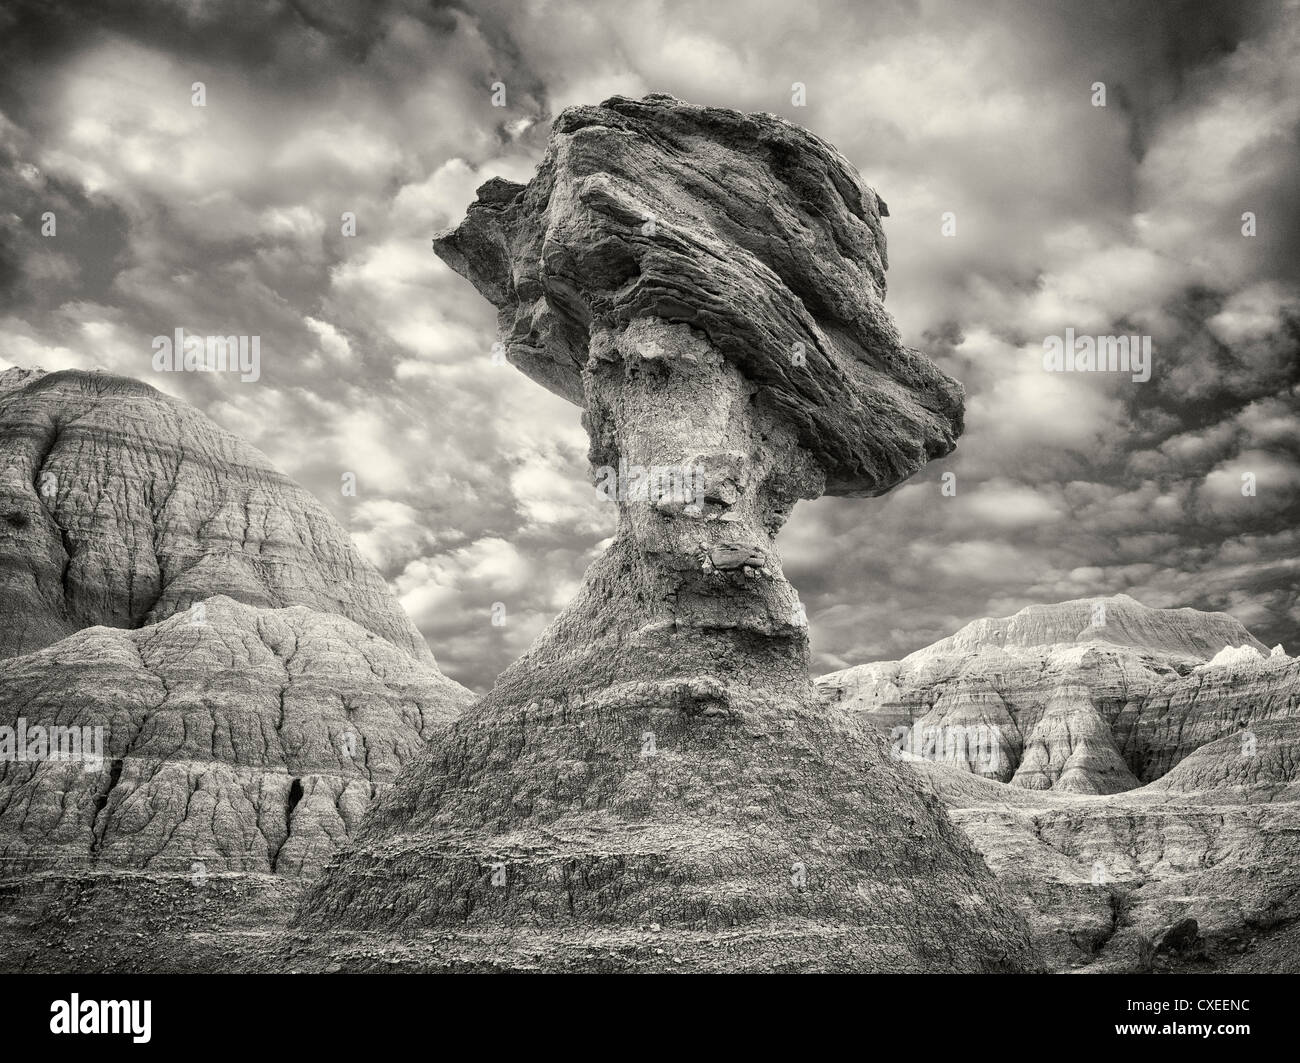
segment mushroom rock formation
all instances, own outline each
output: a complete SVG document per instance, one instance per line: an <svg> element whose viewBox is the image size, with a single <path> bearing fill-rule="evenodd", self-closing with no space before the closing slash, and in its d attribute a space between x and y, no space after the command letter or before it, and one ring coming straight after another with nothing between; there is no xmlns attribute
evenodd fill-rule
<svg viewBox="0 0 1300 1063"><path fill-rule="evenodd" d="M529 185L487 181L460 227L435 239L435 250L496 306L508 359L536 381L583 407L593 468L691 470L699 492L618 492L618 533L568 606L455 727L436 738L367 817L356 847L335 857L300 916L314 928L427 928L452 934L445 948L465 962L517 962L519 945L491 945L492 933L533 932L548 964L571 962L586 942L605 941L617 958L640 924L660 927L659 962L677 969L822 968L871 970L1016 969L1033 963L1025 929L958 832L865 725L827 712L809 680L807 625L773 539L797 500L822 494L879 495L952 448L962 426L962 388L902 341L885 310L883 205L844 158L825 142L775 116L699 107L659 95L566 110L555 121L547 154Z"/></svg>

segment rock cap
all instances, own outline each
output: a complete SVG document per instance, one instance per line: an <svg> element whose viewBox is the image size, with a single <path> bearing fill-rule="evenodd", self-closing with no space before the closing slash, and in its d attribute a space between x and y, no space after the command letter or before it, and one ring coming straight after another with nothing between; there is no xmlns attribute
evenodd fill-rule
<svg viewBox="0 0 1300 1063"><path fill-rule="evenodd" d="M569 107L556 118L543 162L527 186L497 178L485 182L460 226L435 237L435 251L497 307L506 356L532 378L574 403L584 404L581 374L593 330L620 328L641 317L695 327L756 386L759 401L778 413L825 471L827 494L880 495L953 448L963 426L963 389L918 351L905 346L883 304L887 258L881 219L888 209L842 154L820 138L775 115L692 105L665 94L635 100L614 96L598 106Z"/></svg>

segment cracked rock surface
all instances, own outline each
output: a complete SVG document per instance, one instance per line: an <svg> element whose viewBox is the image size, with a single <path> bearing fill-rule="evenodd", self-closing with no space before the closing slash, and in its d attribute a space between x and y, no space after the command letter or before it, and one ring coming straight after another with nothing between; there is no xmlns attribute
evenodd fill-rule
<svg viewBox="0 0 1300 1063"><path fill-rule="evenodd" d="M823 677L818 685L838 708L894 736L899 755L945 803L1026 915L1042 955L1059 970L1297 970L1293 942L1300 920L1300 663L1277 650L1271 654L1233 618L1186 609L1155 611L1124 595L1029 608L1010 618L979 621L899 662L868 664ZM950 738L962 728L997 730L996 755ZM1093 624L1097 605L1104 605L1105 625Z"/></svg>
<svg viewBox="0 0 1300 1063"><path fill-rule="evenodd" d="M884 242L879 201L835 149L779 118L698 107L654 96L570 109L557 118L546 157L528 186L489 181L460 228L435 242L440 254L497 306L510 357L529 376L583 406L593 467L702 468L704 485L699 497L619 498L617 534L572 601L487 694L408 766L307 896L298 925L325 945L317 962L369 969L377 940L419 968L754 970L1019 970L1036 965L1025 926L968 843L867 724L826 710L809 679L807 627L794 589L784 577L775 537L796 501L825 493L877 495L951 447L961 428L961 387L900 341L883 307Z"/></svg>

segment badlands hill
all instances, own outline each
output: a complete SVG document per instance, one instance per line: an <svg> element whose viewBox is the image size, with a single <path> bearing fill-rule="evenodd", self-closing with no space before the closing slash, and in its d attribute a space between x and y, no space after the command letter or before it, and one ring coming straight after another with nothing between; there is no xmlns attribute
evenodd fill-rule
<svg viewBox="0 0 1300 1063"><path fill-rule="evenodd" d="M1151 609L1121 595L1027 608L1009 618L979 620L900 661L867 664L822 677L817 684L829 701L888 735L896 757L920 773L1014 896L1047 960L1057 969L1295 969L1287 947L1300 915L1300 663L1277 648L1270 652L1231 617L1188 609Z"/></svg>
<svg viewBox="0 0 1300 1063"><path fill-rule="evenodd" d="M1225 614L1147 608L1126 595L1029 607L1008 618L976 620L956 633L897 662L876 662L825 675L817 683L825 696L871 723L911 753L961 765L981 775L1027 789L1082 793L1116 793L1160 778L1197 747L1249 723L1293 714L1297 663L1282 654L1275 657L1238 622Z"/></svg>
<svg viewBox="0 0 1300 1063"><path fill-rule="evenodd" d="M133 628L156 623L216 593L261 609L299 606L344 617L396 645L415 660L432 664L431 651L376 572L356 551L345 532L313 496L273 468L262 454L194 409L137 380L104 373L13 369L0 373L0 617L0 657L15 656L48 646L74 631L93 626Z"/></svg>
<svg viewBox="0 0 1300 1063"><path fill-rule="evenodd" d="M165 966L178 960L164 945L178 928L205 932L247 916L273 921L287 909L297 879L316 874L424 740L455 719L472 695L438 671L433 656L380 577L315 498L271 467L262 455L188 406L138 381L96 373L7 370L0 378L0 747L0 926L7 965L61 970L71 924L103 929L77 958L89 966ZM81 757L61 760L41 755L38 734L72 728L84 739ZM121 942L134 939L163 951L150 962Z"/></svg>
<svg viewBox="0 0 1300 1063"><path fill-rule="evenodd" d="M1075 645L1092 643L1124 646L1183 659L1206 660L1226 646L1250 645L1266 654L1267 649L1252 636L1241 623L1225 613L1209 613L1189 608L1171 609L1150 609L1124 593L1110 597L1080 599L1056 604L1028 606L1008 618L978 618L952 635L918 651L904 660L941 658L1000 649L1010 652L1034 648Z"/></svg>

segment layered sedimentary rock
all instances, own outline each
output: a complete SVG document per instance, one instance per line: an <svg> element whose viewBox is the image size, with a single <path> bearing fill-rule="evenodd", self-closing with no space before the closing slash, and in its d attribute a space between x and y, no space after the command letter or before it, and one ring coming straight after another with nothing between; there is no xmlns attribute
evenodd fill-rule
<svg viewBox="0 0 1300 1063"><path fill-rule="evenodd" d="M987 780L951 766L918 760L909 765L927 779L1030 922L1036 944L1052 968L1134 972L1154 968L1230 970L1277 937L1293 933L1300 915L1300 786L1296 785L1297 737L1295 727L1275 722L1258 726L1259 755L1242 756L1239 738L1231 735L1202 747L1161 780L1126 792L1097 797L1057 791L1030 791ZM1171 951L1160 946L1169 929L1189 919L1198 925L1193 949ZM1300 970L1296 955L1270 959L1263 969Z"/></svg>
<svg viewBox="0 0 1300 1063"><path fill-rule="evenodd" d="M1110 793L1135 787L1138 783L1116 748L1109 729L1092 705L1089 690L1080 684L1061 684L1050 693L1042 715L1024 740L1021 758L1011 783L1029 789L1052 789L1088 793Z"/></svg>
<svg viewBox="0 0 1300 1063"><path fill-rule="evenodd" d="M139 382L103 374L9 370L0 377L0 713L0 949L6 967L184 968L192 940L252 918L260 932L290 909L298 880L316 874L424 740L451 721L472 695L437 671L432 655L379 576L320 505L251 448L192 409ZM69 951L84 925L90 938Z"/></svg>
<svg viewBox="0 0 1300 1063"><path fill-rule="evenodd" d="M1145 699L1130 715L1131 727L1125 719L1125 752L1137 766L1142 781L1165 780L1193 753L1223 737L1235 740L1242 751L1263 750L1250 742L1250 736L1271 722L1300 731L1300 660L1280 655L1249 661L1235 661L1223 666L1195 669L1192 674L1169 683Z"/></svg>
<svg viewBox="0 0 1300 1063"><path fill-rule="evenodd" d="M1028 606L1008 618L979 618L952 635L914 653L908 660L935 659L998 648L1009 650L1092 643L1125 646L1175 657L1208 659L1226 646L1248 645L1261 650L1265 648L1234 618L1224 613L1208 613L1190 608L1150 609L1124 593L1108 597L1080 599L1054 604Z"/></svg>
<svg viewBox="0 0 1300 1063"><path fill-rule="evenodd" d="M818 684L832 703L892 734L896 753L941 797L1025 914L1044 957L1057 969L1261 969L1252 959L1258 949L1265 969L1290 969L1269 942L1287 939L1300 915L1300 756L1300 663L1279 650L1271 654L1231 617L1189 610L1152 610L1123 595L1029 608L1010 618L979 621L899 662L869 664L824 677Z"/></svg>
<svg viewBox="0 0 1300 1063"><path fill-rule="evenodd" d="M345 617L432 665L429 648L377 573L356 551L347 535L308 492L271 467L263 455L192 408L136 380L103 373L10 369L0 375L0 617L0 658L39 650L82 628L97 625L131 628L158 622L216 593L256 607L279 608L296 605Z"/></svg>
<svg viewBox="0 0 1300 1063"><path fill-rule="evenodd" d="M219 596L157 624L129 631L100 627L83 630L40 652L0 662L0 725L22 729L28 738L19 750L17 729L10 751L24 758L0 760L0 865L4 875L112 867L189 873L196 862L205 872L248 871L293 875L314 873L359 823L375 794L430 735L455 718L466 691L349 619L300 608L258 609ZM57 727L80 735L80 757L34 759L41 727L47 742Z"/></svg>
<svg viewBox="0 0 1300 1063"><path fill-rule="evenodd" d="M685 324L744 380L745 399L760 406L810 453L830 495L879 495L952 448L962 429L963 389L919 352L905 346L883 305L887 259L883 227L884 205L841 154L811 133L772 116L685 105L668 96L650 95L638 101L615 97L599 107L572 107L556 118L547 155L527 187L496 178L481 187L464 223L438 241L438 253L497 307L506 356L529 376L598 417L589 388L608 372L588 372L631 322L638 322L643 335Z"/></svg>
<svg viewBox="0 0 1300 1063"><path fill-rule="evenodd" d="M976 620L957 633L896 662L876 662L825 675L817 682L824 695L892 737L896 746L931 760L953 760L926 751L954 743L952 735L999 745L1004 751L996 771L979 771L983 761L966 765L981 774L1020 787L1082 793L1116 793L1157 779L1200 745L1257 721L1296 714L1296 664L1284 654L1273 656L1238 622L1225 614L1147 608L1126 595L1029 607L1009 618ZM966 705L977 698L986 710L973 718Z"/></svg>
<svg viewBox="0 0 1300 1063"><path fill-rule="evenodd" d="M437 251L497 306L509 359L540 383L583 406L594 468L700 469L705 487L696 495L619 496L618 533L573 600L490 692L411 764L366 819L357 844L338 855L308 898L301 921L315 933L348 929L431 943L420 964L687 969L1014 970L1032 962L1024 929L974 853L864 724L824 711L808 677L807 627L795 592L783 576L775 536L796 500L825 493L877 495L952 447L961 426L961 388L903 344L883 308L885 254L879 200L835 149L787 122L653 97L569 109L557 118L546 157L528 186L489 181L459 228L435 241ZM337 936L339 963L368 963Z"/></svg>

